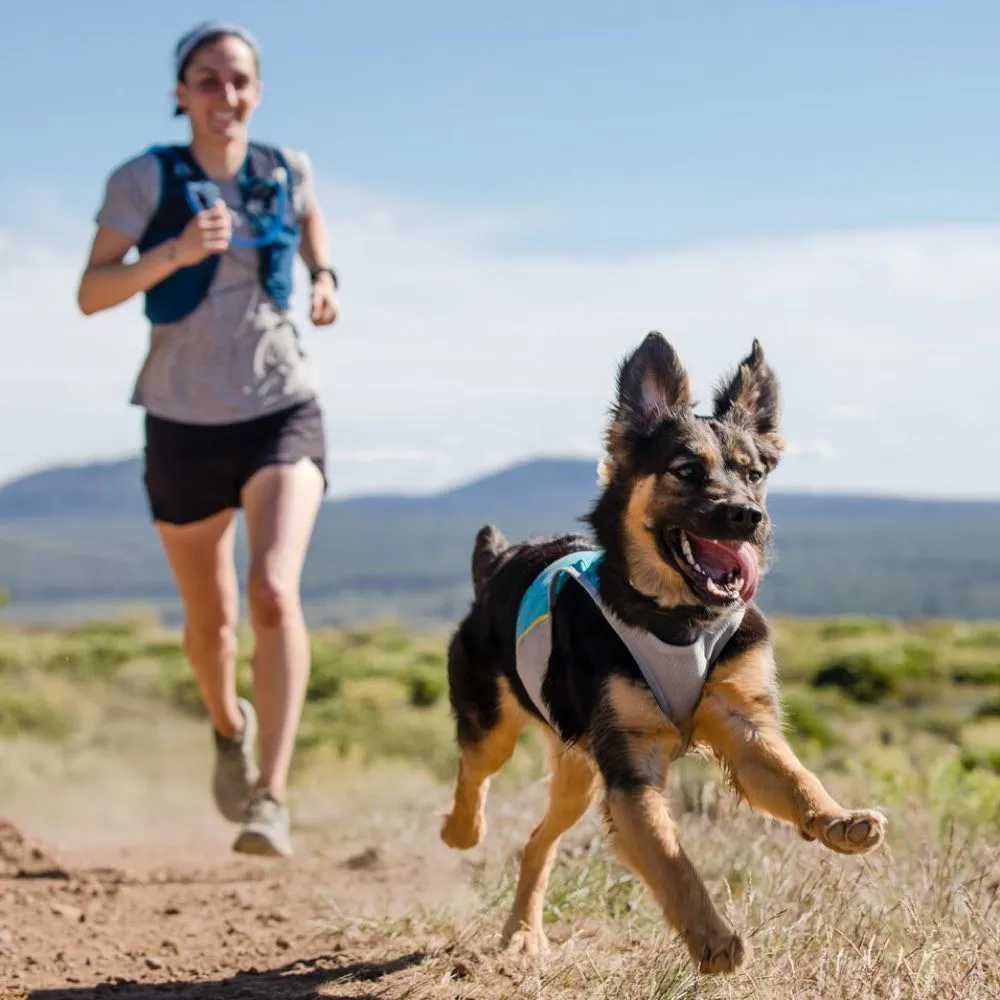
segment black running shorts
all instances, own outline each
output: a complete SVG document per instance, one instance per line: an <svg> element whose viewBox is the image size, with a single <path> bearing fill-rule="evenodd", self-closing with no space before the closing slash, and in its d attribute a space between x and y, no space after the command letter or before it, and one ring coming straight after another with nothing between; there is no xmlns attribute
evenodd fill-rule
<svg viewBox="0 0 1000 1000"><path fill-rule="evenodd" d="M223 510L241 507L242 488L256 472L269 465L294 463L303 458L311 459L323 475L326 489L324 414L315 399L266 416L225 425L201 425L175 422L147 414L145 419L144 486L153 520L174 524L189 524L206 518Z"/></svg>

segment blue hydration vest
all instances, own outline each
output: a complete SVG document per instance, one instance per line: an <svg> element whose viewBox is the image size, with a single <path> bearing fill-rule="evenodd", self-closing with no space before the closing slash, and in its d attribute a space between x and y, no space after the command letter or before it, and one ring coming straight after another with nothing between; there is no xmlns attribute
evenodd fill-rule
<svg viewBox="0 0 1000 1000"><path fill-rule="evenodd" d="M516 665L518 674L534 704L548 723L552 722L542 691L551 652L551 611L566 579L571 576L580 583L629 650L663 713L681 728L687 726L700 698L709 669L742 622L745 610L741 608L723 615L706 625L691 644L682 646L665 643L650 632L625 624L599 598L598 571L605 554L601 549L571 553L553 562L537 576L522 597L516 624Z"/></svg>
<svg viewBox="0 0 1000 1000"><path fill-rule="evenodd" d="M291 198L291 172L279 148L250 142L247 155L236 176L244 209L254 232L261 286L280 309L287 308L291 297L293 265L300 238L300 229ZM159 158L162 180L159 204L136 246L141 253L179 235L198 209L208 206L198 194L212 185L186 146L153 146L149 151ZM219 264L219 255L211 254L200 263L180 269L147 291L145 297L145 315L154 324L178 322L195 310L206 296Z"/></svg>

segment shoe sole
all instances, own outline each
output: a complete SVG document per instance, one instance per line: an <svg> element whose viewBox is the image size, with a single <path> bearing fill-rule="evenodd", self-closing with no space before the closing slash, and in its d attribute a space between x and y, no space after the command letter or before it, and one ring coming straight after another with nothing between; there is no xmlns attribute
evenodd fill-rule
<svg viewBox="0 0 1000 1000"><path fill-rule="evenodd" d="M291 848L284 850L280 849L272 840L262 833L251 830L244 830L237 838L233 845L233 852L250 855L272 857L290 857L292 853Z"/></svg>

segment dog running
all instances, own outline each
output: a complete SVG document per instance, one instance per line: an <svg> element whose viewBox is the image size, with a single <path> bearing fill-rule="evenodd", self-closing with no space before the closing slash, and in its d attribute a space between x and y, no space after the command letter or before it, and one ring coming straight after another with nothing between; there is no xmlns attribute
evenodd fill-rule
<svg viewBox="0 0 1000 1000"><path fill-rule="evenodd" d="M708 752L720 763L736 793L756 809L794 826L804 838L846 855L870 851L884 840L886 819L874 810L841 806L794 754L783 734L774 656L767 621L752 601L767 567L771 530L765 499L767 480L786 447L779 426L779 384L756 339L748 356L715 389L711 416L696 414L689 377L668 340L653 331L619 366L596 503L583 520L592 532L545 536L510 544L493 525L479 529L472 556L473 601L448 645L448 682L460 757L453 801L440 829L443 842L456 849L472 849L485 835L484 809L490 780L509 758L526 721L536 722L546 740L550 769L548 809L524 846L514 902L500 942L535 955L547 947L543 924L543 897L560 838L583 816L599 790L609 845L621 861L641 878L702 973L730 973L748 961L749 948L715 905L680 843L664 793L668 764L692 750Z"/></svg>

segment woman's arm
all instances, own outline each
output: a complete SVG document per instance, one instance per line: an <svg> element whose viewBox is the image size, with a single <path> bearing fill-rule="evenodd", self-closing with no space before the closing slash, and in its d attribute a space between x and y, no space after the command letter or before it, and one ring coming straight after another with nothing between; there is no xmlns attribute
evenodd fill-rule
<svg viewBox="0 0 1000 1000"><path fill-rule="evenodd" d="M327 226L321 208L314 202L307 213L301 219L301 238L299 250L302 259L311 273L318 268L332 268L329 255ZM330 279L331 287L337 286L330 275L326 274L322 278Z"/></svg>
<svg viewBox="0 0 1000 1000"><path fill-rule="evenodd" d="M78 286L77 301L80 310L88 316L121 304L136 294L147 290L177 270L178 239L170 239L144 254L132 263L124 264L124 257L134 244L131 238L113 229L99 226L94 236L88 260Z"/></svg>
<svg viewBox="0 0 1000 1000"><path fill-rule="evenodd" d="M306 214L301 217L301 237L299 251L301 257L312 275L318 268L331 268L327 238L327 229L325 219L318 204L314 201ZM326 325L334 322L339 314L339 306L336 283L330 273L324 272L316 276L313 284L311 298L311 314L312 322L317 325Z"/></svg>
<svg viewBox="0 0 1000 1000"><path fill-rule="evenodd" d="M182 267L192 266L212 253L220 253L228 247L231 233L231 220L224 203L219 203L193 217L179 236L165 241L142 255L132 263L124 264L124 257L134 244L133 239L112 228L98 225L92 244L89 257L78 287L77 304L85 316L111 308L152 287Z"/></svg>

